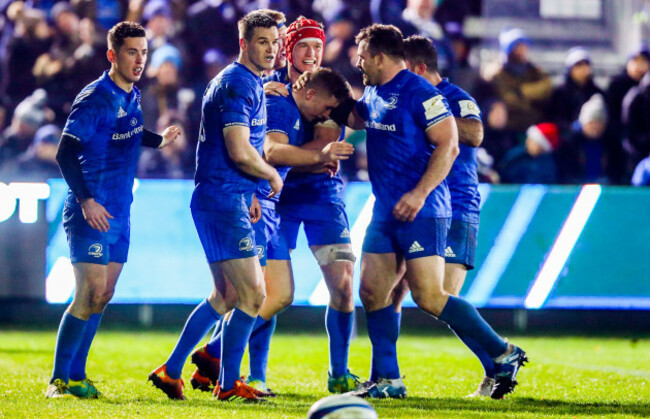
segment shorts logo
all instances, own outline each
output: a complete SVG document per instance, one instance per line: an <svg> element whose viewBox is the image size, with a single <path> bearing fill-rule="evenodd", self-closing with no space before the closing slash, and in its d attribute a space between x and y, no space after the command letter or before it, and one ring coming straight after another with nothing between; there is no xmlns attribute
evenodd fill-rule
<svg viewBox="0 0 650 419"><path fill-rule="evenodd" d="M451 258L456 257L456 255L450 246L448 246L445 250L445 257L447 257Z"/></svg>
<svg viewBox="0 0 650 419"><path fill-rule="evenodd" d="M348 238L350 237L350 233L348 229L346 228L345 228L340 235L340 238Z"/></svg>
<svg viewBox="0 0 650 419"><path fill-rule="evenodd" d="M417 242L419 241L414 241L410 247L409 249L409 253L413 253L420 252L426 250Z"/></svg>
<svg viewBox="0 0 650 419"><path fill-rule="evenodd" d="M258 246L255 246L256 252L259 259L263 259L265 255L264 256L265 251L265 247L260 245L256 245Z"/></svg>
<svg viewBox="0 0 650 419"><path fill-rule="evenodd" d="M99 243L95 243L90 246L88 250L88 255L98 258L104 255L102 252L103 248L101 244Z"/></svg>
<svg viewBox="0 0 650 419"><path fill-rule="evenodd" d="M253 245L252 240L250 237L245 237L239 241L239 251L241 252L245 252L250 251L253 249Z"/></svg>

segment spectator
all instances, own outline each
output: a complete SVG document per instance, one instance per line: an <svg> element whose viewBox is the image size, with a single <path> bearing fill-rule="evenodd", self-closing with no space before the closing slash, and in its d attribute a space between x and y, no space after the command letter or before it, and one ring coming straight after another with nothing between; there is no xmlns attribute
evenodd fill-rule
<svg viewBox="0 0 650 419"><path fill-rule="evenodd" d="M627 135L624 141L623 146L628 164L627 171L630 175L640 161L650 154L650 72L647 72L638 85L631 88L623 100L622 121Z"/></svg>
<svg viewBox="0 0 650 419"><path fill-rule="evenodd" d="M505 129L520 132L526 131L527 127L540 123L543 119L546 103L552 92L551 80L537 67L529 61L529 47L530 41L523 31L517 28L503 30L499 36L499 43L505 61L502 67L492 79L497 95L506 106L508 117Z"/></svg>
<svg viewBox="0 0 650 419"><path fill-rule="evenodd" d="M549 119L558 125L560 132L565 135L569 133L573 124L578 118L584 103L596 94L603 95L603 91L594 83L593 76L591 58L587 50L581 47L574 47L568 51L565 61L565 70L564 79L562 83L554 88L549 109Z"/></svg>
<svg viewBox="0 0 650 419"><path fill-rule="evenodd" d="M503 183L535 184L540 183L557 183L558 179L556 163L552 152L558 148L560 141L558 127L552 123L541 123L530 127L526 132L527 137L524 145L516 147L508 152L501 163L499 173Z"/></svg>
<svg viewBox="0 0 650 419"><path fill-rule="evenodd" d="M60 125L64 124L77 91L84 85L78 85L76 75L72 72L76 64L74 52L82 44L79 35L79 18L67 2L60 2L55 4L51 11L51 15L55 23L55 36L53 45L48 52L38 57L32 72L37 79L37 83L47 91L49 99L49 105L55 112L56 120Z"/></svg>
<svg viewBox="0 0 650 419"><path fill-rule="evenodd" d="M327 41L323 58L323 64L336 69L352 84L361 84L362 78L355 64L351 62L349 53L351 48L356 52L356 44L354 40L354 36L356 32L356 26L348 8L339 11L333 18L330 24L327 28Z"/></svg>
<svg viewBox="0 0 650 419"><path fill-rule="evenodd" d="M49 124L43 126L36 131L33 142L26 152L25 152L18 157L17 167L18 173L22 180L43 181L53 177L62 177L56 159L59 140L61 136L61 129L57 126L53 124Z"/></svg>
<svg viewBox="0 0 650 419"><path fill-rule="evenodd" d="M604 150L604 146L612 132L608 129L608 117L604 97L598 92L582 105L578 119L573 125L565 141L561 145L558 151L558 161L560 176L563 183L607 183L604 169L608 163Z"/></svg>
<svg viewBox="0 0 650 419"><path fill-rule="evenodd" d="M177 179L190 178L194 175L193 154L193 150L188 148L188 142L185 128L182 128L181 133L172 144L160 150L147 148L143 149L138 165L137 172L138 176L144 178L164 178ZM181 127L185 127L185 122L176 111L171 110L166 112L161 115L157 122L158 132L168 126L173 125Z"/></svg>
<svg viewBox="0 0 650 419"><path fill-rule="evenodd" d="M650 56L650 52L645 45L641 45L630 53L624 69L617 76L613 77L607 90L606 101L609 113L612 132L620 134L614 138L612 142L605 145L610 162L608 166L608 176L613 183L618 184L627 183L626 181L629 164L622 146L624 129L621 118L623 100L628 92L631 88L637 86L639 82L648 71Z"/></svg>
<svg viewBox="0 0 650 419"><path fill-rule="evenodd" d="M0 168L10 163L15 163L15 159L22 153L26 151L32 143L35 134L39 127L43 124L46 119L47 110L45 107L47 100L47 95L45 91L41 89L37 89L34 93L23 100L15 109L10 126L5 129L0 136Z"/></svg>
<svg viewBox="0 0 650 419"><path fill-rule="evenodd" d="M198 138L198 126L200 119L200 101L195 101L196 95L192 89L183 87L183 80L180 74L182 67L182 60L179 52L173 45L162 45L151 56L151 61L146 73L152 80L142 95L142 105L144 117L144 127L153 131L156 129L156 123L162 115L173 110L185 124L185 133L193 138Z"/></svg>
<svg viewBox="0 0 650 419"><path fill-rule="evenodd" d="M0 86L0 93L3 97L3 101L9 110L13 109L16 105L31 94L37 88L36 79L32 73L32 69L38 57L49 50L52 43L51 32L46 22L45 15L42 11L23 7L13 8L12 15L15 19L15 30L13 36L8 42L6 55L0 58L2 65L2 82ZM8 117L12 116L10 111Z"/></svg>

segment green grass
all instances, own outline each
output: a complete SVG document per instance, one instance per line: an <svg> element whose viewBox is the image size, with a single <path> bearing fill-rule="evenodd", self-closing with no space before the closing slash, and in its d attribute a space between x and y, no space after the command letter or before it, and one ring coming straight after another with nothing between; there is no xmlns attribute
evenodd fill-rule
<svg viewBox="0 0 650 419"><path fill-rule="evenodd" d="M511 339L528 351L531 363L520 372L518 389L504 401L467 399L462 397L473 391L482 377L482 367L454 337L440 336L429 337L406 335L399 340L400 367L410 396L405 400L372 401L381 418L453 417L533 418L542 417L642 417L650 415L650 341L615 338L517 337ZM105 396L99 400L46 400L43 395L51 371L55 332L0 331L0 417L81 417L104 418L110 417L267 418L301 418L316 400L326 396L327 340L324 334L295 336L280 334L274 337L269 368L269 384L280 396L265 406L218 403L209 394L192 391L188 380L194 368L187 363L184 372L187 402L171 401L145 381L148 373L165 360L177 337L176 333L156 332L119 332L100 330L90 354L89 373ZM367 375L371 346L366 336L361 336L352 342L350 364L353 373Z"/></svg>

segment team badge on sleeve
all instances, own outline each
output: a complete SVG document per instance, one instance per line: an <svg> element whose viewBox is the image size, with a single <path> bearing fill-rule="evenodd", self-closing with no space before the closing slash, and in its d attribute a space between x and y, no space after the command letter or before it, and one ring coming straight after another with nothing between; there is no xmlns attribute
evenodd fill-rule
<svg viewBox="0 0 650 419"><path fill-rule="evenodd" d="M470 100L459 100L458 104L460 108L460 116L465 117L471 115L479 117L480 115L480 111L476 103Z"/></svg>
<svg viewBox="0 0 650 419"><path fill-rule="evenodd" d="M425 110L425 116L427 120L431 120L435 118L448 112L448 110L443 101L443 95L437 95L423 102L422 104Z"/></svg>

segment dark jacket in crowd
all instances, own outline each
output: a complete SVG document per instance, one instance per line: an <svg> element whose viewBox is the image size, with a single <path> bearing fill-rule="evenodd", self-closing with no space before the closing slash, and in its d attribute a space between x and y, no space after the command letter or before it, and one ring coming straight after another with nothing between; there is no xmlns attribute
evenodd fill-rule
<svg viewBox="0 0 650 419"><path fill-rule="evenodd" d="M578 118L583 104L595 94L604 94L602 90L591 79L583 86L578 85L568 74L565 74L563 83L554 88L550 103L548 115L549 119L558 125L560 132L566 134L571 130L572 125Z"/></svg>

